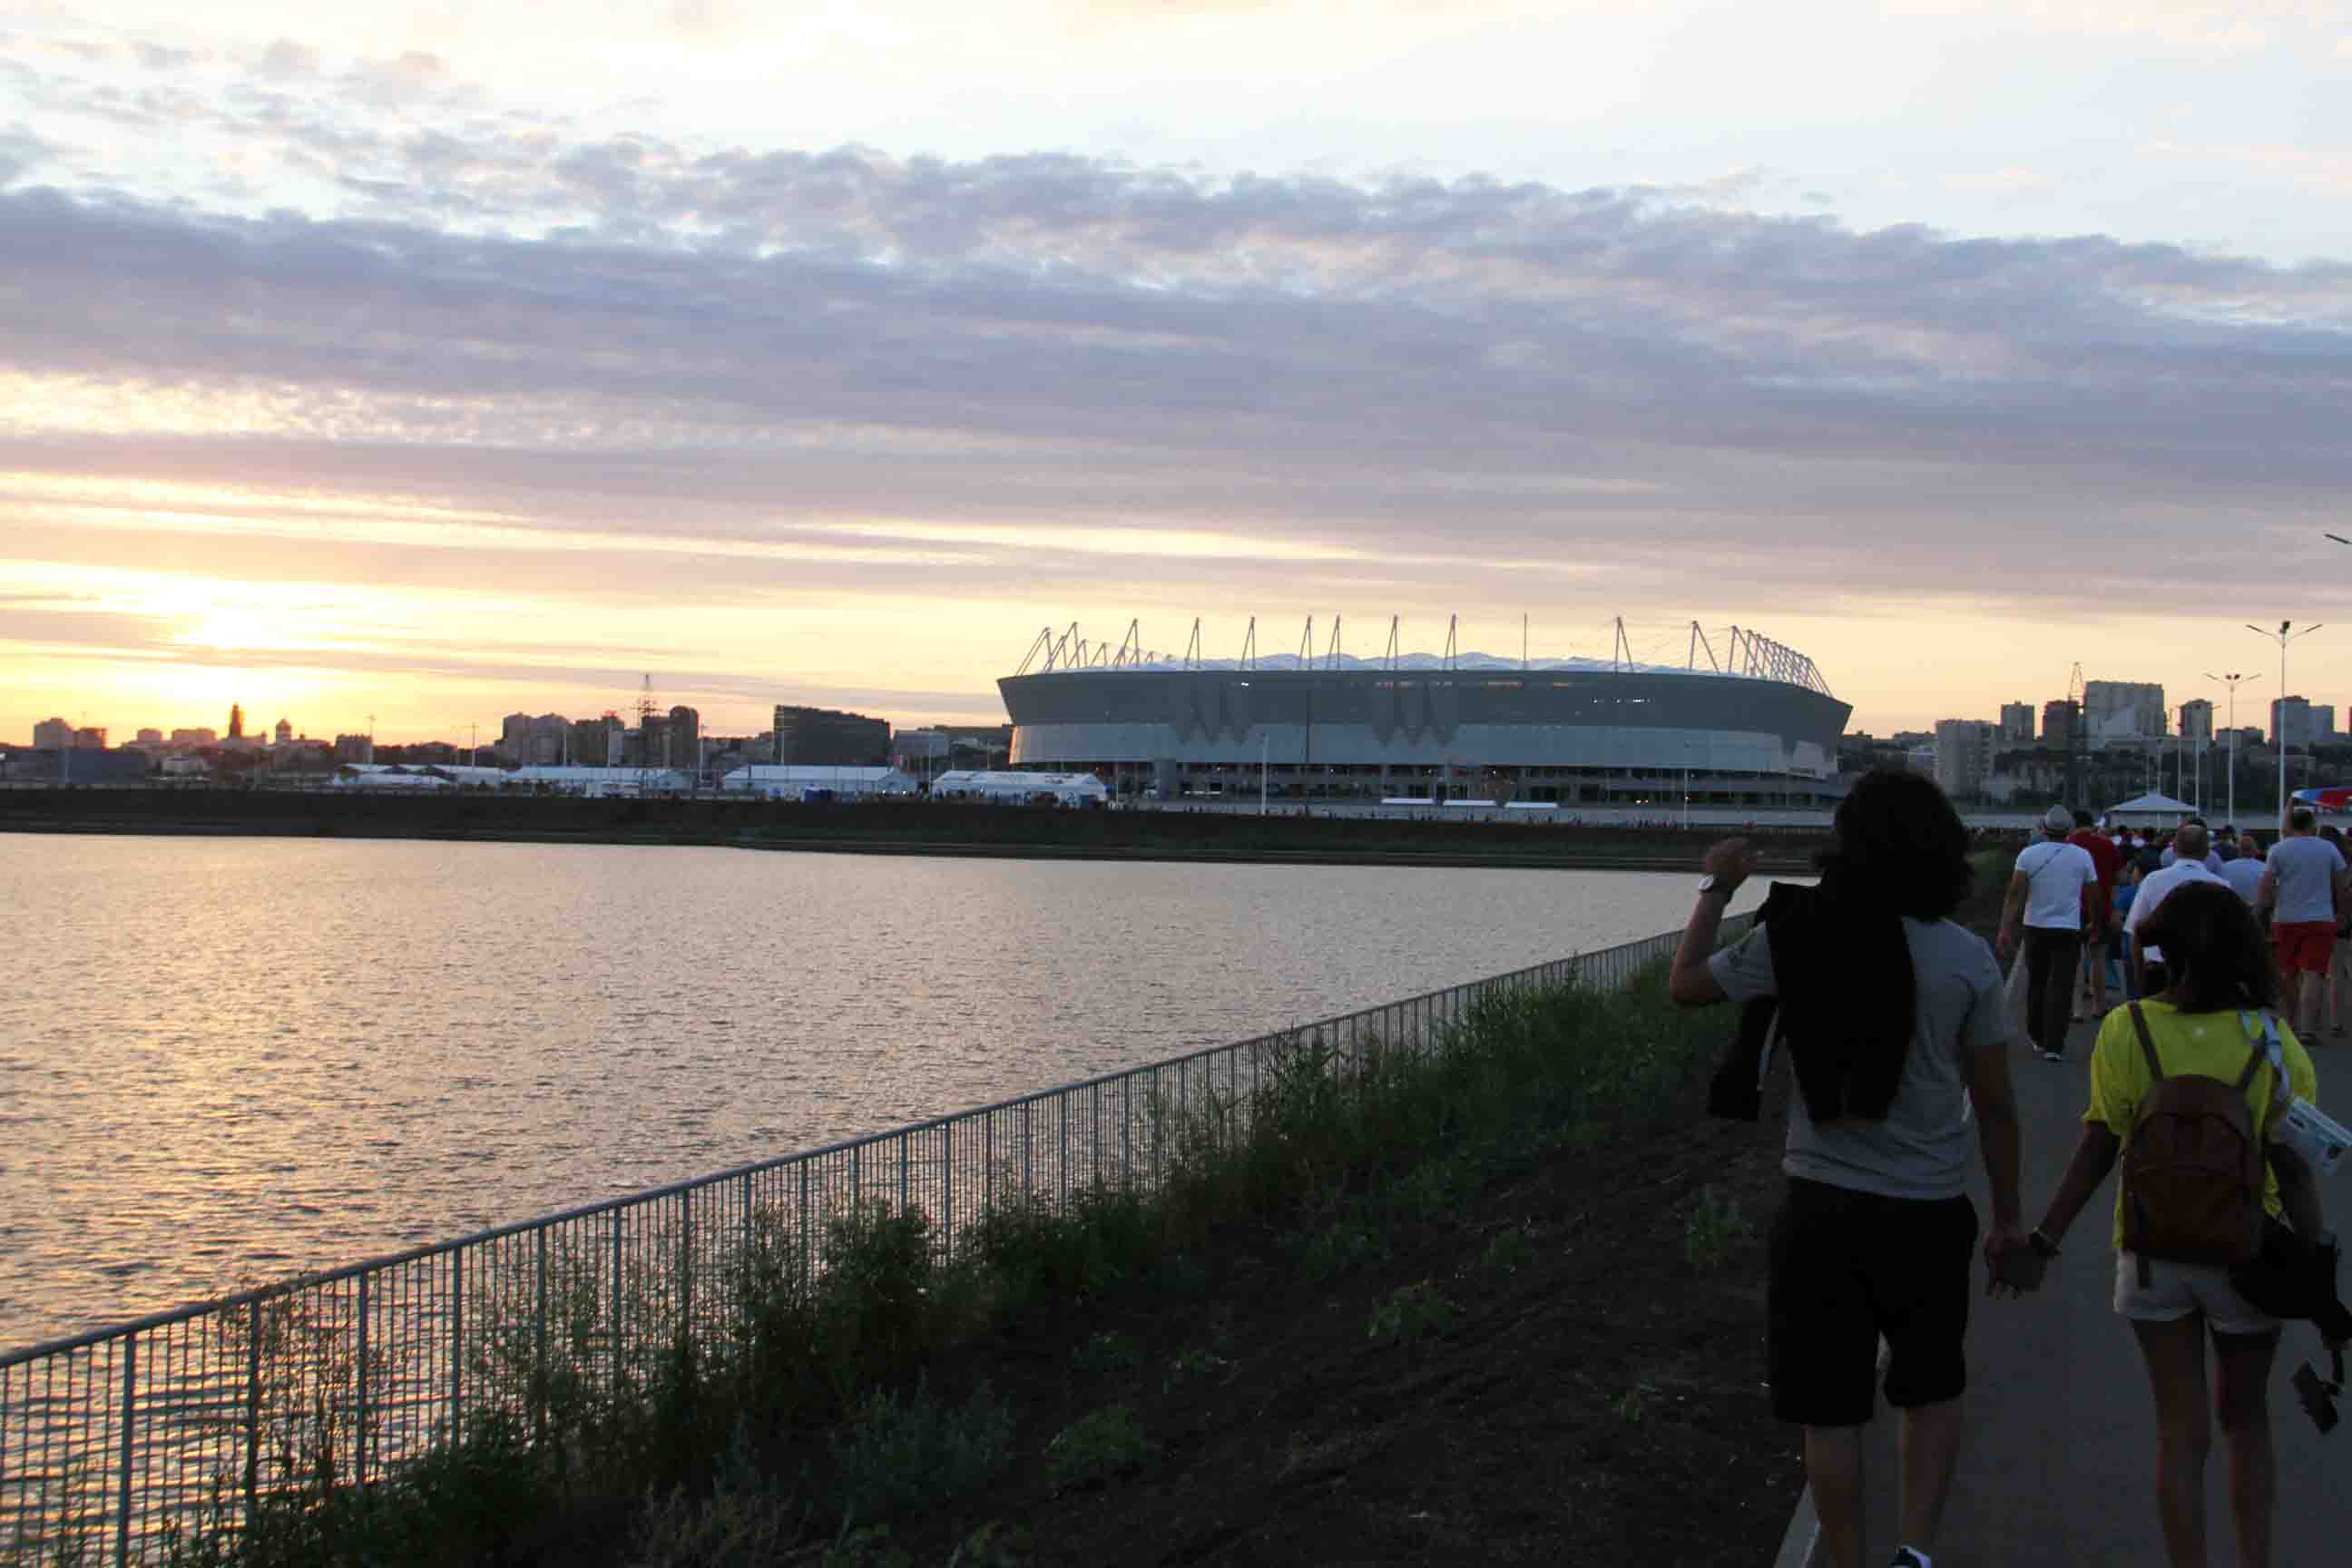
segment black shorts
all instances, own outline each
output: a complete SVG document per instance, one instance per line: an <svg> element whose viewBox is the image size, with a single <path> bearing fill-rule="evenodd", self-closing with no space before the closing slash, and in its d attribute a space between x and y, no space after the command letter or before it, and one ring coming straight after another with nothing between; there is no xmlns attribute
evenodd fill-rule
<svg viewBox="0 0 2352 1568"><path fill-rule="evenodd" d="M1785 1421L1821 1427L1865 1425L1874 1412L1877 1344L1883 1334L1892 1350L1885 1387L1889 1404L1905 1408L1958 1398L1967 1385L1964 1351L1978 1226L1976 1209L1965 1195L1944 1200L1901 1200L1791 1177L1770 1234L1768 1302L1768 1355L1775 1415Z"/></svg>

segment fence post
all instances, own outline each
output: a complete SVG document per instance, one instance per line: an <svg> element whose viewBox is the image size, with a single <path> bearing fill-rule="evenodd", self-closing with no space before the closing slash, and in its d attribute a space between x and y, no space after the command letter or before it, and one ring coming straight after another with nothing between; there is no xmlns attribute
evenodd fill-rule
<svg viewBox="0 0 2352 1568"><path fill-rule="evenodd" d="M261 1409L262 1303L258 1297L248 1304L248 1331L247 1438L244 1481L247 1525L250 1527L257 1516L257 1501Z"/></svg>
<svg viewBox="0 0 2352 1568"><path fill-rule="evenodd" d="M612 1262L610 1313L612 1390L616 1394L622 1387L624 1370L623 1249L625 1209L617 1207L613 1211L611 1255Z"/></svg>
<svg viewBox="0 0 2352 1568"><path fill-rule="evenodd" d="M799 1182L799 1228L803 1269L799 1283L804 1293L814 1285L814 1241L811 1225L810 1161L804 1157L798 1162Z"/></svg>
<svg viewBox="0 0 2352 1568"><path fill-rule="evenodd" d="M450 1435L453 1447L460 1441L462 1433L464 1341L464 1248L451 1251L451 1308Z"/></svg>
<svg viewBox="0 0 2352 1568"><path fill-rule="evenodd" d="M121 1396L120 1459L121 1472L119 1488L117 1532L118 1562L124 1568L130 1563L135 1409L136 1367L138 1337L135 1333L125 1336Z"/></svg>
<svg viewBox="0 0 2352 1568"><path fill-rule="evenodd" d="M954 1182L953 1135L954 1122L952 1119L941 1124L941 1254L943 1261L952 1262L954 1247Z"/></svg>
<svg viewBox="0 0 2352 1568"><path fill-rule="evenodd" d="M534 1440L545 1441L548 1397L551 1378L549 1363L549 1310L550 1301L548 1227L542 1226L535 1231L535 1289L532 1391Z"/></svg>
<svg viewBox="0 0 2352 1568"><path fill-rule="evenodd" d="M693 1188L688 1188L679 1193L681 1212L679 1257L678 1263L680 1318L679 1334L689 1342L693 1337Z"/></svg>
<svg viewBox="0 0 2352 1568"><path fill-rule="evenodd" d="M371 1287L372 1274L363 1272L358 1277L356 1288L357 1341L355 1380L355 1398L354 1472L360 1486L366 1485L370 1425L368 1397Z"/></svg>
<svg viewBox="0 0 2352 1568"><path fill-rule="evenodd" d="M757 1228L754 1205L755 1192L752 1173L747 1172L741 1179L743 1213L740 1258L737 1271L740 1340L747 1350L751 1335L751 1271L757 1256Z"/></svg>
<svg viewBox="0 0 2352 1568"><path fill-rule="evenodd" d="M1066 1089L1056 1096L1060 1135L1060 1157L1057 1163L1059 1176L1059 1200L1056 1213L1067 1213L1069 1193L1069 1096Z"/></svg>

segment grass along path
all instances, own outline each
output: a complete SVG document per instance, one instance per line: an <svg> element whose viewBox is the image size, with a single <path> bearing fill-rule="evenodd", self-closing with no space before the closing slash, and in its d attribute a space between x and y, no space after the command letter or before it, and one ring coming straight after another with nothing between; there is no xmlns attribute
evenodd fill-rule
<svg viewBox="0 0 2352 1568"><path fill-rule="evenodd" d="M242 1536L190 1519L168 1555L176 1563L922 1563L1398 1560L1755 1563L1775 1540L1801 1482L1789 1434L1770 1421L1761 1382L1761 1225L1777 1188L1777 1111L1759 1128L1705 1121L1697 1090L1731 1020L1670 1008L1659 976L1608 996L1565 991L1493 1000L1429 1056L1377 1052L1361 1077L1341 1079L1308 1044L1288 1049L1249 1112L1199 1119L1161 1194L1091 1194L1067 1215L1003 1214L951 1269L937 1264L922 1216L876 1210L835 1232L819 1278L800 1279L789 1256L747 1258L729 1284L751 1328L714 1355L679 1354L620 1396L549 1379L550 1441L500 1425L363 1494L335 1486L332 1453L294 1454L315 1481L276 1493ZM1969 924L1995 908L2005 866L1988 857Z"/></svg>

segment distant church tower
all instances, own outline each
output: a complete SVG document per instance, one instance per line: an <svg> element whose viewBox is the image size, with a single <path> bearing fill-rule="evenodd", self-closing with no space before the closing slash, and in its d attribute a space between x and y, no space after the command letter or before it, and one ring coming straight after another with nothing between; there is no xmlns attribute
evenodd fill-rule
<svg viewBox="0 0 2352 1568"><path fill-rule="evenodd" d="M244 738L244 715L240 705L233 704L228 721L227 737L233 741Z"/></svg>

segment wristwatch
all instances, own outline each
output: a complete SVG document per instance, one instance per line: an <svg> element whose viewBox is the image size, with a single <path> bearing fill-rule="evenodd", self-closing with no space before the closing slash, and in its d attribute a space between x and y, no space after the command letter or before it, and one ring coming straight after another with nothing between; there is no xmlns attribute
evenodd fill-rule
<svg viewBox="0 0 2352 1568"><path fill-rule="evenodd" d="M1719 879L1717 875L1711 873L1703 877L1697 887L1697 892L1702 895L1718 889ZM1729 889L1725 888L1726 894L1729 897Z"/></svg>
<svg viewBox="0 0 2352 1568"><path fill-rule="evenodd" d="M2027 1237L2027 1243L2036 1254L2046 1259L2057 1258L2060 1253L2060 1247L2039 1228L2035 1227Z"/></svg>

